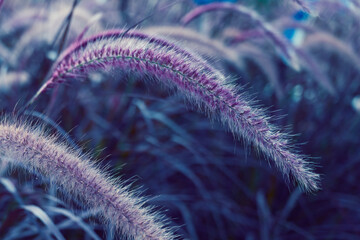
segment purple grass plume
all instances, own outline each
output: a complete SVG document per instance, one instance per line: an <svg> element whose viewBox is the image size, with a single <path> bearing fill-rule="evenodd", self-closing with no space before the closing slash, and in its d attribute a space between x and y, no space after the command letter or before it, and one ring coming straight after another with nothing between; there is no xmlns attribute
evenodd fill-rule
<svg viewBox="0 0 360 240"><path fill-rule="evenodd" d="M186 25L198 17L207 12L223 10L228 10L236 12L248 18L253 22L265 33L265 37L271 41L279 52L283 55L284 58L288 63L294 70L299 71L300 67L299 61L296 55L294 48L291 43L286 40L277 29L273 28L271 24L267 23L257 12L239 4L225 3L213 3L201 6L194 9L184 16L181 21L185 25Z"/></svg>
<svg viewBox="0 0 360 240"><path fill-rule="evenodd" d="M47 134L42 131L40 127L34 128L28 124L24 124L19 121L2 120L0 124L0 146L1 160L12 163L14 165L23 167L28 170L49 179L55 184L61 187L65 193L69 194L70 198L80 199L90 208L98 211L104 221L116 229L123 239L143 240L144 239L163 240L176 239L171 229L167 227L164 217L158 214L151 208L143 205L147 202L123 183L113 180L96 165L93 160L66 145L65 143L60 142L56 136Z"/></svg>
<svg viewBox="0 0 360 240"><path fill-rule="evenodd" d="M278 167L287 179L291 177L306 191L316 191L319 187L318 182L319 176L312 172L310 165L303 156L298 154L289 141L286 134L282 133L268 121L262 110L253 107L243 94L239 93L235 85L219 71L214 69L202 58L189 52L166 40L134 31L125 34L122 30L111 30L97 35L84 40L69 47L54 65L51 77L39 90L29 103L35 101L40 94L50 87L71 79L79 79L89 72L113 68L140 76L144 79L157 79L158 83L178 90L179 94L189 100L190 103L205 113L211 118L218 119L231 130L236 137L243 138L256 147Z"/></svg>

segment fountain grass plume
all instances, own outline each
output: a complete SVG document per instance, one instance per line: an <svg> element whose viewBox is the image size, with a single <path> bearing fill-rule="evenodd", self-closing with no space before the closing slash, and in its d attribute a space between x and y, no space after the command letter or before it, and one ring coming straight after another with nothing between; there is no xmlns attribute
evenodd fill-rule
<svg viewBox="0 0 360 240"><path fill-rule="evenodd" d="M39 127L32 127L31 124L25 124L20 121L9 120L9 119L0 121L0 148L1 160L9 162L14 165L23 167L28 170L49 179L55 184L61 187L66 194L71 198L76 198L81 200L90 208L98 211L104 221L115 228L125 239L141 240L144 239L159 239L163 240L176 239L171 229L166 226L166 222L163 216L156 213L152 208L144 206L146 202L143 197L139 197L137 193L130 190L128 186L113 180L96 165L93 160L73 149L64 143L59 141L57 136L47 134Z"/></svg>
<svg viewBox="0 0 360 240"><path fill-rule="evenodd" d="M180 54L193 62L200 60L199 58L194 58L193 54L192 54L173 43L164 39L146 34L145 32L133 31L128 32L122 29L113 29L111 30L107 30L92 36L82 41L73 43L62 53L54 64L52 77L40 88L27 104L27 106L31 105L39 96L43 92L47 89L50 88L58 83L60 83L68 77L81 77L81 71L78 67L73 70L79 73L74 76L67 72L67 67L75 64L74 53L81 51L89 45L92 47L97 43L106 41L116 45L116 40L130 40L126 43L129 44L132 40L135 44L136 41L141 42L144 46L153 44L154 46L166 49L170 49ZM216 73L215 69L204 61L201 60L205 71ZM99 46L99 49L92 49L91 53L96 54L104 54L104 47ZM108 48L106 54L120 54L115 50L120 50L125 48ZM137 48L137 51L131 54L143 53L142 48ZM111 59L118 59L121 57L117 56L109 57ZM91 70L91 63L88 67L84 70ZM101 56L100 58L106 58L106 56ZM86 54L81 57L87 57ZM147 51L149 54L151 51ZM94 66L95 68L100 66Z"/></svg>
<svg viewBox="0 0 360 240"><path fill-rule="evenodd" d="M239 4L225 3L212 3L197 7L184 16L181 21L183 25L186 25L198 17L207 12L223 10L228 10L236 12L248 18L258 26L265 34L264 36L270 40L274 45L282 54L291 67L295 70L300 70L299 62L295 53L294 48L291 43L284 38L272 25L266 22L257 12Z"/></svg>
<svg viewBox="0 0 360 240"><path fill-rule="evenodd" d="M132 31L124 34L114 31L112 35L107 31L71 46L55 64L50 78L40 89L31 102L49 87L71 79L77 79L87 73L101 69L108 69L113 68L140 76L144 79L156 79L160 83L172 89L177 89L180 95L186 98L193 105L213 119L218 119L231 130L236 137L243 138L260 150L266 156L271 159L287 178L291 176L307 191L317 190L319 187L318 182L319 176L312 172L310 165L303 156L297 153L288 139L287 135L282 133L270 123L262 110L253 107L243 94L239 93L236 87L220 72L211 67L205 60L165 40Z"/></svg>

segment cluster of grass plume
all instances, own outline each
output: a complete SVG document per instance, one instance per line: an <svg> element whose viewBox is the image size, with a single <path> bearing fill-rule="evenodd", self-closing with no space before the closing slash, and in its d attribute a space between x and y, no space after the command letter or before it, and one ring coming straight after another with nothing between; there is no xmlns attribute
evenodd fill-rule
<svg viewBox="0 0 360 240"><path fill-rule="evenodd" d="M154 83L176 91L187 103L213 120L217 120L233 133L236 139L243 139L254 147L267 160L277 167L287 180L294 180L304 191L313 192L319 189L319 175L313 171L313 167L309 158L301 153L285 131L275 126L265 112L248 98L246 92L241 92L231 77L225 76L209 58L216 56L236 65L238 60L236 54L222 43L202 36L183 27L175 28L171 32L165 27L154 27L146 30L126 31L119 29L109 30L84 38L90 23L74 42L58 57L51 70L49 77L29 102L27 106L34 103L45 91L64 82L77 81L88 77L90 73L102 71L115 70L147 81L155 79ZM82 200L87 207L99 209L101 217L106 223L118 230L121 236L131 239L173 239L178 238L168 226L166 219L147 206L146 201L122 182L113 180L87 156L81 154L60 141L57 137L45 133L39 128L34 127L21 121L11 121L7 119L0 122L0 148L2 159L48 178L57 185L61 186L65 193L74 198ZM244 15L260 28L245 32L239 38L241 42L255 37L269 39L287 63L297 72L301 66L318 79L320 83L330 94L335 95L336 91L328 78L320 70L319 64L303 49L319 47L324 43L335 47L336 51L345 56L358 68L360 60L355 52L336 38L323 34L313 34L308 37L301 48L297 48L283 38L279 30L254 11L239 4L221 3L213 3L196 8L183 18L182 23L186 25L197 17L210 11L221 10L230 10ZM280 99L284 94L279 82L275 64L272 59L263 57L258 47L241 43L237 49L245 57L251 58L261 66L273 85ZM318 31L304 24L287 22L287 27L302 27L310 31ZM262 210L265 200L260 191L258 195L258 205ZM293 0L306 11L311 12L303 1ZM188 43L198 45L197 50L187 47ZM139 100L136 105L140 110L143 106ZM20 50L27 45L25 41Z"/></svg>

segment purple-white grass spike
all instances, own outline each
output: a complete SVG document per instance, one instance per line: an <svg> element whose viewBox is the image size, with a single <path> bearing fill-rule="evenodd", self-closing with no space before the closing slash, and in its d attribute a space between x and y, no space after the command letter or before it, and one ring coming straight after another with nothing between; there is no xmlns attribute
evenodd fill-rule
<svg viewBox="0 0 360 240"><path fill-rule="evenodd" d="M139 197L126 186L113 180L98 167L86 156L82 155L65 144L59 141L57 137L49 135L43 132L40 127L35 128L31 126L18 122L6 120L2 120L0 124L0 147L1 159L9 162L14 165L23 167L28 170L49 179L55 184L61 187L65 193L69 194L70 198L81 199L88 207L98 211L104 221L115 228L125 239L141 240L145 239L160 240L169 240L176 238L170 228L165 225L164 217L156 213L149 207L144 206L145 202L144 198Z"/></svg>
<svg viewBox="0 0 360 240"><path fill-rule="evenodd" d="M121 29L115 29L111 30L108 30L92 36L82 41L73 43L59 56L58 61L54 63L53 69L58 69L62 67L66 61L73 61L73 54L85 48L89 45L94 44L100 41L107 41L114 42L117 38L118 40L125 39L131 39L136 42L135 40L142 41L146 44L154 44L158 47L168 48L181 54L190 60L194 62L198 61L201 59L195 57L189 52L179 47L173 43L164 39L155 37L142 32L136 31L132 31L125 34L125 30ZM27 105L31 105L38 97L38 96L48 88L52 87L57 82L61 82L62 74L57 71L53 73L53 77L46 82L37 92L28 103ZM213 67L201 60L205 71L216 73L217 72ZM81 73L76 74L71 77L81 77ZM101 53L102 55L104 49L101 51L94 51L95 54ZM138 49L137 52L142 53L143 51L142 49ZM68 78L72 76L67 75ZM60 76L56 76L57 73Z"/></svg>
<svg viewBox="0 0 360 240"><path fill-rule="evenodd" d="M243 6L239 4L225 3L212 3L197 7L184 16L181 21L183 25L187 25L189 23L193 20L205 13L213 11L226 10L234 11L242 15L247 17L259 27L265 33L265 37L272 41L277 50L281 52L283 56L289 64L293 69L299 71L300 67L294 48L291 43L284 38L272 25L268 23L255 11Z"/></svg>
<svg viewBox="0 0 360 240"><path fill-rule="evenodd" d="M252 107L250 103L223 74L213 68L201 58L165 40L133 31L125 34L121 31L112 30L89 38L68 48L55 64L50 78L40 89L30 102L31 103L44 91L51 86L70 79L75 79L89 72L104 69L114 68L140 76L144 79L150 77L171 88L177 89L180 95L185 97L194 105L211 117L218 119L232 131L235 136L245 138L273 161L286 177L292 176L306 191L317 190L319 176L311 171L311 167L304 157L295 151L285 135L268 122L267 118L260 109Z"/></svg>

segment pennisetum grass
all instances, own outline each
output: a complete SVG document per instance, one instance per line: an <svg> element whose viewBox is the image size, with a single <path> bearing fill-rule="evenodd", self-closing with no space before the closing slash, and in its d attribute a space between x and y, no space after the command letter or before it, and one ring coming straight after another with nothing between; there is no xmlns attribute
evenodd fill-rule
<svg viewBox="0 0 360 240"><path fill-rule="evenodd" d="M262 110L252 107L250 103L223 74L213 68L206 62L199 57L165 40L134 31L129 33L114 30L98 34L73 45L69 47L54 65L51 77L39 90L29 103L35 101L40 94L50 87L69 79L76 79L89 72L101 69L113 68L147 77L155 78L168 87L177 89L181 95L187 98L189 102L196 106L210 117L218 119L230 129L236 137L241 137L247 140L273 161L286 177L292 176L304 190L310 191L318 189L318 175L312 172L309 164L304 157L294 150L286 135L282 133L268 121Z"/></svg>
<svg viewBox="0 0 360 240"><path fill-rule="evenodd" d="M147 239L167 240L176 238L170 228L165 225L164 217L156 213L151 208L144 206L145 202L144 198L139 197L123 183L115 182L88 158L58 140L57 136L45 134L40 127L35 128L17 121L2 120L0 124L0 148L1 160L17 165L41 175L59 186L72 197L80 199L89 207L98 211L102 218L122 234L127 239L134 239L138 240Z"/></svg>
<svg viewBox="0 0 360 240"><path fill-rule="evenodd" d="M112 66L111 62L117 63L113 61L119 59L118 63L123 63L119 60L123 56L125 57L130 54L125 60L137 60L137 55L146 53L148 58L155 57L156 52L151 51L152 46L155 50L159 48L167 58L171 58L171 55L165 53L167 49L179 54L189 60L185 65L191 62L201 61L203 64L204 71L211 72L215 74L220 74L211 66L204 61L185 50L179 47L175 44L162 38L154 37L142 32L136 31L127 32L121 29L117 29L113 30L108 30L92 36L85 40L80 42L76 42L68 47L60 56L58 61L54 64L52 77L43 85L29 102L31 105L43 91L57 83L62 82L62 78L65 79L71 77L79 77L83 76L82 72L103 67ZM138 45L135 52L130 52L131 44ZM81 60L75 58L77 57L73 54L84 53ZM81 63L82 59L86 63L86 67L82 69ZM116 47L117 44L123 44L126 46L120 47ZM86 53L84 48L89 48L90 52ZM85 58L90 57L90 63ZM172 59L174 60L179 60L181 65L181 59ZM72 69L72 67L75 63L76 67ZM185 68L191 66L181 66ZM105 65L100 63L104 61ZM129 70L134 70L133 68L129 68ZM150 50L146 48L150 46ZM97 46L98 42L101 45ZM146 65L147 61L144 62ZM171 64L176 64L175 62Z"/></svg>

